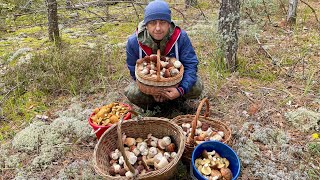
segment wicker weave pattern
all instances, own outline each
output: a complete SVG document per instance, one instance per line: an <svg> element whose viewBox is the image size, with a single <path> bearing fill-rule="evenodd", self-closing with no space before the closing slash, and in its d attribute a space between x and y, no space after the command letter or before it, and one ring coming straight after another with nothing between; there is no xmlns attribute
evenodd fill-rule
<svg viewBox="0 0 320 180"><path fill-rule="evenodd" d="M173 176L177 168L177 164L181 157L184 150L185 137L181 128L175 124L164 118L148 117L144 117L143 119L138 121L134 120L128 120L123 122L121 126L122 131L129 137L139 137L146 138L149 133L152 133L152 135L157 137L170 136L172 140L176 145L178 149L177 155L168 165L161 169L147 173L143 175L138 175L137 178L140 179L161 180L168 179ZM119 144L117 134L117 125L114 125L108 129L102 136L95 147L94 152L94 167L97 173L102 176L108 179L128 179L125 177L121 177L111 176L108 171L109 167L111 166L109 162L110 160L108 154L117 148Z"/></svg>
<svg viewBox="0 0 320 180"><path fill-rule="evenodd" d="M231 131L229 127L225 124L220 121L219 120L208 117L209 115L209 106L208 99L206 98L201 101L201 102L198 107L196 115L181 115L176 117L172 119L173 122L180 126L180 128L183 123L192 123L192 129L191 134L186 142L185 146L185 150L182 157L185 161L191 161L192 153L195 147L195 144L194 135L197 124L197 120L210 124L208 125L213 128L224 132L224 136L222 142L226 144L230 143L231 135ZM206 115L202 116L199 115L201 110L204 103L206 103L206 109L205 114Z"/></svg>
<svg viewBox="0 0 320 180"><path fill-rule="evenodd" d="M138 69L139 64L137 63L135 67L135 74L137 81L136 81L141 92L151 95L158 95L160 91L164 89L164 88L173 87L178 87L179 84L183 77L184 71L184 67L185 66L181 65L179 72L176 76L173 77L163 78L160 77L160 50L158 50L157 53L157 77L153 77L146 75L142 74Z"/></svg>

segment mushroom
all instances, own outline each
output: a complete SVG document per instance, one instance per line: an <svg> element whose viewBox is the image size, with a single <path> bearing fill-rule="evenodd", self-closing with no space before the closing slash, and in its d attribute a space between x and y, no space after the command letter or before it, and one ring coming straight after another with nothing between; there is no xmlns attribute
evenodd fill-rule
<svg viewBox="0 0 320 180"><path fill-rule="evenodd" d="M209 164L210 162L210 160L205 158L201 161L201 165Z"/></svg>
<svg viewBox="0 0 320 180"><path fill-rule="evenodd" d="M164 142L163 141L165 140L161 139L159 141L158 139L157 147L162 150L164 150L166 147Z"/></svg>
<svg viewBox="0 0 320 180"><path fill-rule="evenodd" d="M110 175L115 176L116 175L115 171L114 166L111 166L108 171Z"/></svg>
<svg viewBox="0 0 320 180"><path fill-rule="evenodd" d="M159 163L160 159L161 160L163 156L164 155L160 152L154 156L154 161L158 163Z"/></svg>
<svg viewBox="0 0 320 180"><path fill-rule="evenodd" d="M147 149L147 143L145 142L141 142L137 144L137 147L139 151L144 151L142 150Z"/></svg>
<svg viewBox="0 0 320 180"><path fill-rule="evenodd" d="M134 175L131 171L127 171L125 174L126 177L129 178L130 178L134 177Z"/></svg>
<svg viewBox="0 0 320 180"><path fill-rule="evenodd" d="M215 136L210 137L210 140L215 141L221 141L222 139L222 137L218 134L213 135Z"/></svg>
<svg viewBox="0 0 320 180"><path fill-rule="evenodd" d="M167 152L174 152L175 150L175 144L173 143L171 143L165 148Z"/></svg>
<svg viewBox="0 0 320 180"><path fill-rule="evenodd" d="M120 156L119 160L119 164L122 165L124 164L124 157L122 156Z"/></svg>
<svg viewBox="0 0 320 180"><path fill-rule="evenodd" d="M222 137L224 137L224 133L225 132L221 131L216 132Z"/></svg>
<svg viewBox="0 0 320 180"><path fill-rule="evenodd" d="M137 170L139 171L139 175L144 169L144 166L142 165L138 165Z"/></svg>
<svg viewBox="0 0 320 180"><path fill-rule="evenodd" d="M131 137L127 138L126 137L124 144L128 146L129 147L134 146L132 145L136 145L136 140L133 138L129 138Z"/></svg>
<svg viewBox="0 0 320 180"><path fill-rule="evenodd" d="M226 158L222 158L223 163L224 163L226 168L229 167L229 163L230 164L228 160Z"/></svg>
<svg viewBox="0 0 320 180"><path fill-rule="evenodd" d="M169 164L169 163L166 157L163 156L158 164L156 161L154 165L156 169L160 169L164 167Z"/></svg>
<svg viewBox="0 0 320 180"><path fill-rule="evenodd" d="M209 124L204 122L203 124L202 122L202 126L200 126L202 130L203 131L207 131L209 128L210 127Z"/></svg>
<svg viewBox="0 0 320 180"><path fill-rule="evenodd" d="M121 168L119 172L120 177L121 176L125 176L125 173L128 172L124 169L126 168Z"/></svg>
<svg viewBox="0 0 320 180"><path fill-rule="evenodd" d="M110 157L115 160L117 160L119 157L119 152L118 154L119 150L117 148L115 151L111 152ZM117 150L118 150L118 151L117 152Z"/></svg>
<svg viewBox="0 0 320 180"><path fill-rule="evenodd" d="M180 126L182 126L183 129L184 127L189 129L191 126L189 123L184 123Z"/></svg>
<svg viewBox="0 0 320 180"><path fill-rule="evenodd" d="M177 60L173 63L175 68L180 68L182 64L180 61Z"/></svg>
<svg viewBox="0 0 320 180"><path fill-rule="evenodd" d="M157 153L157 148L155 147L150 147L148 151L148 158L151 158L155 156L158 152Z"/></svg>
<svg viewBox="0 0 320 180"><path fill-rule="evenodd" d="M198 167L201 165L202 158L201 160L201 158L197 158L195 161L195 166Z"/></svg>
<svg viewBox="0 0 320 180"><path fill-rule="evenodd" d="M168 136L166 136L162 138L163 142L162 140L164 146L168 146L171 142L171 138Z"/></svg>
<svg viewBox="0 0 320 180"><path fill-rule="evenodd" d="M209 175L213 178L211 179L221 179L222 175L221 175L220 171L216 170L211 170L211 174Z"/></svg>
<svg viewBox="0 0 320 180"><path fill-rule="evenodd" d="M134 165L137 160L137 157L133 152L127 151L126 154L128 158L129 163L133 165L133 163Z"/></svg>
<svg viewBox="0 0 320 180"><path fill-rule="evenodd" d="M202 168L201 169L201 173L203 173L205 175L210 175L211 173L211 169L208 164L204 164Z"/></svg>
<svg viewBox="0 0 320 180"><path fill-rule="evenodd" d="M175 158L177 155L177 153L176 152L172 152L171 154L171 158Z"/></svg>
<svg viewBox="0 0 320 180"><path fill-rule="evenodd" d="M170 75L173 77L177 75L178 73L179 75L179 70L175 68L171 68L170 71Z"/></svg>
<svg viewBox="0 0 320 180"><path fill-rule="evenodd" d="M221 168L220 171L223 178L227 180L231 180L233 176L232 177L232 173L230 169L228 168Z"/></svg>
<svg viewBox="0 0 320 180"><path fill-rule="evenodd" d="M171 157L171 156L169 152L166 152L162 155L166 158L167 158L168 161Z"/></svg>
<svg viewBox="0 0 320 180"><path fill-rule="evenodd" d="M136 138L136 143L140 143L143 142L143 139L139 137L140 138Z"/></svg>
<svg viewBox="0 0 320 180"><path fill-rule="evenodd" d="M203 127L202 126L202 122L198 120L197 121L197 128Z"/></svg>
<svg viewBox="0 0 320 180"><path fill-rule="evenodd" d="M121 168L122 167L118 164L113 164L113 166L111 167L113 167L116 174L118 174Z"/></svg>

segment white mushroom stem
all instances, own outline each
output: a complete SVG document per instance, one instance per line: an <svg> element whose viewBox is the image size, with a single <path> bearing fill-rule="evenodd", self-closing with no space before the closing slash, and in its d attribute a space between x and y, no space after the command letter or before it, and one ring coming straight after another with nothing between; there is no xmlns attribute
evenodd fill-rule
<svg viewBox="0 0 320 180"><path fill-rule="evenodd" d="M161 145L168 146L171 142L171 138L168 136L166 136L162 138L163 141L162 142L163 144Z"/></svg>
<svg viewBox="0 0 320 180"><path fill-rule="evenodd" d="M119 164L122 165L123 165L124 161L124 157L122 156L120 156L119 160Z"/></svg>
<svg viewBox="0 0 320 180"><path fill-rule="evenodd" d="M200 128L202 126L202 122L198 120L197 123L197 128Z"/></svg>
<svg viewBox="0 0 320 180"><path fill-rule="evenodd" d="M163 158L163 154L160 152L154 156L154 162L158 162L157 163Z"/></svg>
<svg viewBox="0 0 320 180"><path fill-rule="evenodd" d="M168 160L166 159L168 158L162 157L159 163L154 162L156 163L154 165L156 169L160 169L164 167L169 164Z"/></svg>
<svg viewBox="0 0 320 180"><path fill-rule="evenodd" d="M118 164L113 164L113 165L115 172L115 173L119 173L119 172L121 168L122 167Z"/></svg>
<svg viewBox="0 0 320 180"><path fill-rule="evenodd" d="M176 152L172 152L171 154L171 158L175 158L177 155L177 153Z"/></svg>
<svg viewBox="0 0 320 180"><path fill-rule="evenodd" d="M171 156L169 152L165 152L163 155L168 161Z"/></svg>
<svg viewBox="0 0 320 180"><path fill-rule="evenodd" d="M224 137L224 132L222 131L218 131L217 134L218 134L222 137Z"/></svg>

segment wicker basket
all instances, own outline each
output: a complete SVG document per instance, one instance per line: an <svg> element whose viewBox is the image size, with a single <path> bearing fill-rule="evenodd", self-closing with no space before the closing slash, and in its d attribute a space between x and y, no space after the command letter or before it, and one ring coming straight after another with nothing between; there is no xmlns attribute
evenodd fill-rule
<svg viewBox="0 0 320 180"><path fill-rule="evenodd" d="M183 154L182 159L186 162L191 162L192 153L196 145L195 138L194 140L195 130L197 126L197 121L205 122L209 124L209 126L213 128L224 132L224 136L222 142L226 144L230 143L231 135L231 131L229 127L225 124L218 120L213 119L209 117L209 102L207 98L204 98L200 103L197 110L196 115L181 115L176 117L172 119L173 122L180 126L184 123L192 123L192 128L190 136L187 138L185 146L185 150ZM206 108L204 116L200 116L200 113L204 103L206 103Z"/></svg>
<svg viewBox="0 0 320 180"><path fill-rule="evenodd" d="M174 77L162 78L160 76L160 50L158 50L157 53L157 77L153 77L142 74L138 69L138 63L136 64L135 69L135 74L137 81L136 81L139 88L141 92L151 95L159 95L161 91L165 88L172 87L178 87L179 84L183 77L184 70L184 66L182 64L179 71L179 73L175 76Z"/></svg>
<svg viewBox="0 0 320 180"><path fill-rule="evenodd" d="M174 176L177 168L177 162L181 159L183 152L185 148L184 144L186 139L181 128L172 122L169 121L169 119L153 117L145 117L138 120L129 120L123 121L123 117L118 125L114 125L105 132L99 140L95 147L93 156L94 167L97 173L103 177L107 179L128 179L124 176L113 176L109 174L108 170L111 166L109 162L110 160L108 154L118 147L123 156L126 164L132 173L134 174L135 170L132 165L128 161L128 159L124 151L124 147L122 139L122 132L125 132L126 135L132 137L146 137L150 132L154 136L159 137L166 136L170 136L173 143L175 143L178 151L176 156L169 164L162 168L158 170L152 171L142 175L137 175L133 178L139 179L158 180L170 179L170 177ZM135 115L138 115L133 111L128 111Z"/></svg>

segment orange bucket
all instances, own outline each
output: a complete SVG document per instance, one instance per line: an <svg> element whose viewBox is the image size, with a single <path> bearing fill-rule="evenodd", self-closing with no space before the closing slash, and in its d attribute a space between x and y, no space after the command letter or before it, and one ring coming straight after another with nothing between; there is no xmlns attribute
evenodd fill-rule
<svg viewBox="0 0 320 180"><path fill-rule="evenodd" d="M90 124L93 129L93 133L96 134L97 139L101 139L100 138L105 131L114 124L112 124L109 123L107 126L97 125L93 123L91 117L96 114L93 112L88 119L89 124ZM124 120L132 119L131 118L131 113L129 112L124 116ZM132 107L130 105L122 103L119 103L119 104L127 107L129 109L127 110L132 110Z"/></svg>

